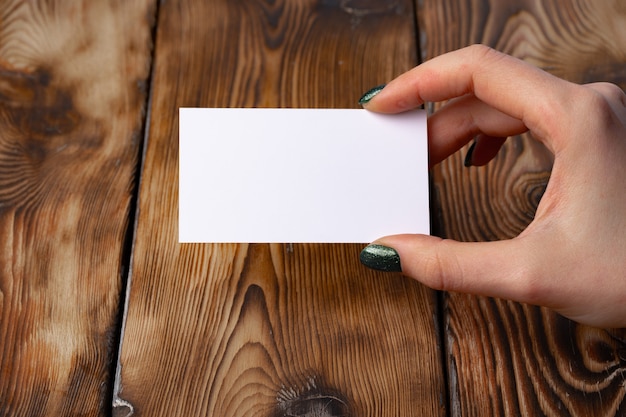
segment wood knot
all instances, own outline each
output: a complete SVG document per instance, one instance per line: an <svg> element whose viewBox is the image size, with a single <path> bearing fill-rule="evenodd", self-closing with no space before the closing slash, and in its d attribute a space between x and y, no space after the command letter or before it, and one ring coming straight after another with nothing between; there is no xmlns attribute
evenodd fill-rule
<svg viewBox="0 0 626 417"><path fill-rule="evenodd" d="M311 378L305 387L298 389L283 387L277 395L277 405L276 410L272 417L348 417L352 415L350 408L346 399L339 393L331 389L321 388L315 383L315 379Z"/></svg>

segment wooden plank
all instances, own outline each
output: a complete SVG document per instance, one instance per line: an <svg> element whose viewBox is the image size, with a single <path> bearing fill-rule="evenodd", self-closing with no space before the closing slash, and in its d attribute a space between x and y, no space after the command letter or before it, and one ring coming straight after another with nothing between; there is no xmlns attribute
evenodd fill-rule
<svg viewBox="0 0 626 417"><path fill-rule="evenodd" d="M549 415L554 416L611 416L624 414L626 389L624 352L625 332L612 332L579 326L545 310L505 301L449 294L446 299L445 333L450 385L451 410L453 416ZM422 52L425 59L474 43L483 43L526 60L559 76L576 82L611 81L626 89L626 10L623 2L605 2L574 0L556 2L507 0L503 1L478 0L447 2L424 0L418 11L420 34L424 40ZM454 156L434 170L440 235L466 241L505 239L517 235L531 220L549 177L552 158L546 150L528 137L510 139L498 157L484 168L463 168L464 152Z"/></svg>
<svg viewBox="0 0 626 417"><path fill-rule="evenodd" d="M354 107L362 92L416 65L416 51L412 4L406 1L279 0L274 2L216 0L209 2L163 2L159 14L150 131L140 194L140 215L137 227L128 308L123 336L115 415L182 416L194 415L237 416L443 415L444 392L437 328L436 299L434 293L398 275L379 274L362 267L357 259L361 245L197 245L177 243L178 137L178 108L184 106L251 107Z"/></svg>
<svg viewBox="0 0 626 417"><path fill-rule="evenodd" d="M111 365L116 353L114 345L121 285L123 243L126 235L133 179L139 148L146 80L149 72L151 35L150 1L85 1L66 2L4 1L0 3L0 237L0 416L101 416L110 413L109 401L112 391Z"/></svg>

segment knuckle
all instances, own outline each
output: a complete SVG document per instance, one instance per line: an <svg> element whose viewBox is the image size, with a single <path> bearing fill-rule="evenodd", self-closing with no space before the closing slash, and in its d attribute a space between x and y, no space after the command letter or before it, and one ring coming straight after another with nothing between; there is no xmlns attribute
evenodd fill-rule
<svg viewBox="0 0 626 417"><path fill-rule="evenodd" d="M618 118L616 112L616 104L621 102L623 93L616 85L614 89L610 84L606 84L600 90L588 88L583 88L578 98L580 104L579 111L585 113L586 117L581 120L586 120L590 128L596 131L604 131L615 125Z"/></svg>
<svg viewBox="0 0 626 417"><path fill-rule="evenodd" d="M535 240L525 242L527 247L519 252L518 257L512 260L513 266L510 270L511 276L507 277L515 284L516 291L513 296L519 301L534 305L544 305L549 301L554 277L549 273L552 269L549 267L551 260L554 256L550 251L541 250L541 245Z"/></svg>
<svg viewBox="0 0 626 417"><path fill-rule="evenodd" d="M489 46L481 44L474 44L467 48L474 63L481 64L476 67L490 67L502 60L508 60L512 58L504 53Z"/></svg>
<svg viewBox="0 0 626 417"><path fill-rule="evenodd" d="M526 268L525 270L521 271L519 276L511 278L519 282L519 292L518 296L519 300L532 305L541 305L545 303L546 295L546 289L545 280L551 279L548 276L536 274Z"/></svg>
<svg viewBox="0 0 626 417"><path fill-rule="evenodd" d="M543 116L545 135L556 139L560 137L565 138L586 132L588 138L603 138L597 132L606 132L617 126L621 117L616 112L616 103L621 102L623 93L617 86L607 84L600 86L594 85L593 87L582 85L571 84L564 96L554 97L546 97L540 104L540 112Z"/></svg>
<svg viewBox="0 0 626 417"><path fill-rule="evenodd" d="M467 47L467 49L471 55L478 59L482 59L502 54L493 48L483 44L474 44Z"/></svg>
<svg viewBox="0 0 626 417"><path fill-rule="evenodd" d="M626 95L622 89L618 85L611 83L606 82L602 82L594 85L596 91L597 91L607 99L608 101L621 104L622 105L626 105Z"/></svg>
<svg viewBox="0 0 626 417"><path fill-rule="evenodd" d="M423 275L427 280L427 285L434 289L444 291L456 291L463 286L463 277L461 268L455 258L451 258L451 252L447 250L448 240L441 240L437 245L443 246L433 251L431 256L423 259L422 269Z"/></svg>

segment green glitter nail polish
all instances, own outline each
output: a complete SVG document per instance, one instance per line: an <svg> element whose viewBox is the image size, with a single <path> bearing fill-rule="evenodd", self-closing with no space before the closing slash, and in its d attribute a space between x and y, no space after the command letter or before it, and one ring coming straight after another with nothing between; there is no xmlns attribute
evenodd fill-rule
<svg viewBox="0 0 626 417"><path fill-rule="evenodd" d="M361 105L368 103L371 99L379 93L385 86L385 84L383 84L375 87L369 90L359 99L358 103Z"/></svg>
<svg viewBox="0 0 626 417"><path fill-rule="evenodd" d="M376 270L388 272L401 272L402 270L399 255L395 249L386 246L375 244L371 244L363 249L360 254L360 260L363 265Z"/></svg>
<svg viewBox="0 0 626 417"><path fill-rule="evenodd" d="M474 164L473 163L472 159L474 150L475 150L476 142L473 142L471 146L469 148L464 161L464 166L466 167L470 167Z"/></svg>

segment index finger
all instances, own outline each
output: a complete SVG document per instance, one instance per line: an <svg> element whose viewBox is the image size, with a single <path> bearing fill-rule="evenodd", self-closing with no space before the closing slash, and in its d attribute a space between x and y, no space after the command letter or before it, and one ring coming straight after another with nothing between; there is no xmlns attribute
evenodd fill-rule
<svg viewBox="0 0 626 417"><path fill-rule="evenodd" d="M568 115L563 106L567 102L571 84L522 61L482 45L473 45L432 59L399 76L382 89L365 107L369 110L386 113L396 113L415 108L426 102L439 102L468 94L472 94L485 103L503 113L519 120L532 131L539 140L551 137L550 130L551 126L556 126ZM554 151L550 143L545 143ZM545 122L551 119L552 123Z"/></svg>

